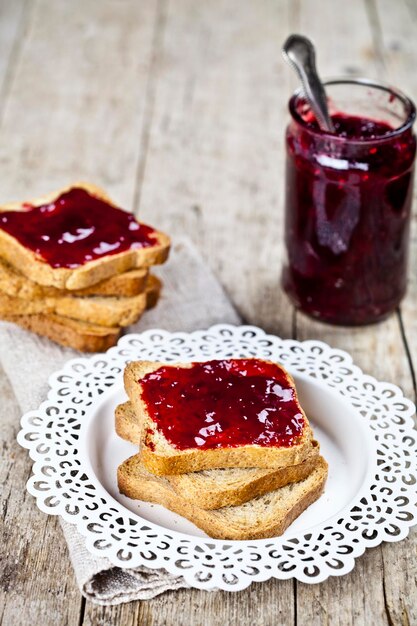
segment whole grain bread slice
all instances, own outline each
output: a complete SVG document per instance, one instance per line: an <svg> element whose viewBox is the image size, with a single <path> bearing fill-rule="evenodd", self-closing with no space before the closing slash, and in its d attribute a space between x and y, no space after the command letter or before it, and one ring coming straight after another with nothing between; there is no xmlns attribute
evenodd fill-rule
<svg viewBox="0 0 417 626"><path fill-rule="evenodd" d="M141 293L145 290L148 281L149 273L148 269L135 269L119 274L117 274L98 283L84 289L68 291L64 289L58 289L54 287L41 285L27 278L9 264L0 259L0 291L14 297L29 299L34 299L52 297L58 297L66 295L83 296L110 296L127 297L137 295Z"/></svg>
<svg viewBox="0 0 417 626"><path fill-rule="evenodd" d="M198 501L200 508L207 509L215 509L226 506L240 504L258 495L274 490L291 482L297 482L306 478L316 466L318 462L320 448L318 442L313 442L312 454L304 461L298 465L275 469L245 468L212 469L189 473L165 476L178 495L193 502ZM134 444L140 445L141 433L141 427L130 402L126 402L117 406L115 412L115 423L117 435ZM143 466L140 453L131 458L132 469L135 462Z"/></svg>
<svg viewBox="0 0 417 626"><path fill-rule="evenodd" d="M213 538L231 540L250 540L280 536L296 518L322 494L327 477L328 469L326 461L320 456L316 468L303 480L287 485L263 495L258 496L238 506L229 506L213 510L205 510L179 495L167 479L153 475L142 466L137 464L132 456L119 466L117 478L120 492L131 498L159 504L188 519Z"/></svg>
<svg viewBox="0 0 417 626"><path fill-rule="evenodd" d="M167 235L155 229L155 246L132 249L116 254L110 254L95 260L89 261L76 268L58 267L53 267L31 250L22 245L19 241L4 230L0 229L0 256L27 277L37 283L62 289L74 290L83 289L102 281L113 275L122 273L135 268L145 268L155 264L163 263L167 258L170 246L170 240ZM25 205L38 206L51 202L64 193L74 188L83 188L89 193L115 206L104 191L98 187L89 183L78 182L67 187L36 199L32 199L24 203L11 203L0 206L0 211L24 211Z"/></svg>
<svg viewBox="0 0 417 626"><path fill-rule="evenodd" d="M25 329L47 338L63 346L69 347L82 352L102 352L115 345L121 333L121 327L107 327L77 320L54 314L34 314L30 315L2 315L3 320L12 322Z"/></svg>
<svg viewBox="0 0 417 626"><path fill-rule="evenodd" d="M55 314L83 321L108 327L120 326L125 327L135 322L139 319L146 307L147 295L143 293L136 296L119 298L114 296L91 296L87 297L71 296L63 296L40 299L28 300L21 298L17 298L0 293L0 318L6 315L51 314Z"/></svg>
<svg viewBox="0 0 417 626"><path fill-rule="evenodd" d="M0 319L12 322L30 331L47 338L59 344L84 352L101 352L116 344L121 334L120 326L110 327L87 322L55 314L44 314L15 315L2 315ZM154 276L148 283L146 295L146 308L148 309L155 305L158 298L162 282Z"/></svg>
<svg viewBox="0 0 417 626"><path fill-rule="evenodd" d="M304 430L297 443L288 447L280 446L261 446L257 444L207 449L190 448L183 450L174 447L157 427L148 413L147 408L142 399L141 388L141 379L163 366L179 368L192 367L191 363L172 363L168 364L146 361L136 361L128 364L125 369L124 376L125 389L140 423L143 425L142 431L141 452L144 465L151 472L157 475L179 474L209 469L239 467L254 467L271 469L300 464L311 455L314 446L312 431L307 418L300 406L299 409L304 418ZM294 381L285 370L281 368L286 374L289 384L295 389Z"/></svg>
<svg viewBox="0 0 417 626"><path fill-rule="evenodd" d="M44 314L55 314L95 324L106 326L127 326L137 321L145 309L155 306L159 298L161 287L161 282L157 277L149 276L145 289L141 294L129 297L101 296L73 296L67 294L62 296L43 298L36 298L32 300L10 296L0 291L0 318L6 315L26 315L43 313Z"/></svg>
<svg viewBox="0 0 417 626"><path fill-rule="evenodd" d="M319 446L316 451L300 464L271 470L260 468L231 468L204 470L197 472L166 476L176 493L185 499L194 502L198 502L200 508L209 510L239 505L263 494L268 493L286 485L304 480L317 466L319 459Z"/></svg>

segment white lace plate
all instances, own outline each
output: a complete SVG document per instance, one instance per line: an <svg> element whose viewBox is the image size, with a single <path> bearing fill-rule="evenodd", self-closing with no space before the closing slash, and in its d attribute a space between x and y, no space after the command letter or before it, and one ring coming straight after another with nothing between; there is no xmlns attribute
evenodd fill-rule
<svg viewBox="0 0 417 626"><path fill-rule="evenodd" d="M280 339L252 326L217 325L207 330L190 333L170 333L159 329L125 336L105 354L70 360L61 371L51 376L48 398L38 409L23 416L17 441L28 450L34 462L32 475L27 486L42 511L60 516L77 527L91 553L105 557L121 568L144 566L165 569L174 574L182 575L192 587L207 589L241 590L254 581L295 578L306 583L320 582L332 575L342 575L352 570L355 559L368 547L405 538L415 521L417 498L417 435L412 418L415 408L398 387L363 374L348 354L317 341L300 342ZM211 539L189 522L159 506L131 500L117 493L116 467L137 449L119 439L113 431L113 414L116 404L125 399L122 378L124 366L129 360L192 361L227 357L260 357L282 363L294 377L299 395L330 468L325 493L290 526L282 537L252 541L227 541Z"/></svg>

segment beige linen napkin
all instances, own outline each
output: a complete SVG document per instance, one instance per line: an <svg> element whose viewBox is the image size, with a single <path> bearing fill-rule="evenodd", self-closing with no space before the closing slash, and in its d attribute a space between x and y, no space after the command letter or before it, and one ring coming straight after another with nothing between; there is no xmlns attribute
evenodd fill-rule
<svg viewBox="0 0 417 626"><path fill-rule="evenodd" d="M138 332L151 328L161 328L173 331L189 331L206 328L215 323L239 323L239 318L213 274L204 263L200 255L187 239L182 239L175 244L167 264L156 269L165 284L158 306L144 315L143 319L129 329L130 332ZM98 604L117 604L134 600L149 599L165 591L188 586L182 577L176 577L163 570L153 570L143 567L124 570L116 567L106 559L93 556L86 550L84 540L74 526L61 520L62 526L79 587L86 598ZM47 395L48 388L47 381L50 374L62 367L67 360L81 354L71 349L64 348L6 322L0 322L1 363L10 381L22 412L37 408Z"/></svg>

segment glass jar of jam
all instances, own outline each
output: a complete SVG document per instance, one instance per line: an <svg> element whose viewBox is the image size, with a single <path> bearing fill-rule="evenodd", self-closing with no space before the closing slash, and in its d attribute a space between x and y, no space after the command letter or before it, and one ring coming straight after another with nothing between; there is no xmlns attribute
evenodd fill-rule
<svg viewBox="0 0 417 626"><path fill-rule="evenodd" d="M283 287L297 308L318 319L335 324L360 325L383 320L397 307L406 292L409 234L416 141L412 128L416 114L414 104L400 92L383 85L359 79L329 81L325 84L330 113L336 132L332 134L320 130L313 113L301 92L296 92L290 101L289 108L292 118L286 133L287 162L286 177L285 235L287 259L283 272Z"/></svg>

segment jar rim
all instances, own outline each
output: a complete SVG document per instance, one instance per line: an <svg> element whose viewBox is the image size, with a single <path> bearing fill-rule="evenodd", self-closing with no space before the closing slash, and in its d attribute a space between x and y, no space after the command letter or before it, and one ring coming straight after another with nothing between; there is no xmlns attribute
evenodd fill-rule
<svg viewBox="0 0 417 626"><path fill-rule="evenodd" d="M407 116L406 120L398 127L386 133L385 135L373 138L364 138L356 139L341 137L327 131L312 128L306 123L298 112L296 106L299 99L304 93L302 87L298 88L291 97L288 105L290 113L294 121L296 122L312 134L322 138L324 137L336 141L352 144L367 144L388 141L410 129L414 124L416 117L416 107L411 99L398 89L388 84L383 82L361 77L362 78L335 78L324 80L322 85L326 86L342 84L354 84L379 89L390 93L399 99L404 105Z"/></svg>

